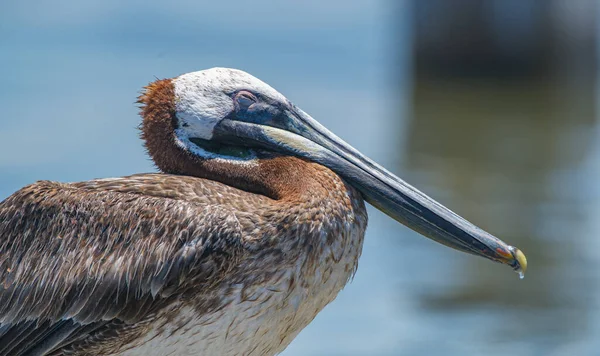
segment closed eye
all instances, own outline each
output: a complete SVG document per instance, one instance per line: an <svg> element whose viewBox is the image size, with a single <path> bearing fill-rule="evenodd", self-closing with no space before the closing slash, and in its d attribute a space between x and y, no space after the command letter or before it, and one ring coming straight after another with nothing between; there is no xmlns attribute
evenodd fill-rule
<svg viewBox="0 0 600 356"><path fill-rule="evenodd" d="M239 91L235 96L235 100L237 103L239 108L245 109L249 108L252 104L256 103L257 99L255 95L247 91L242 90L244 91Z"/></svg>

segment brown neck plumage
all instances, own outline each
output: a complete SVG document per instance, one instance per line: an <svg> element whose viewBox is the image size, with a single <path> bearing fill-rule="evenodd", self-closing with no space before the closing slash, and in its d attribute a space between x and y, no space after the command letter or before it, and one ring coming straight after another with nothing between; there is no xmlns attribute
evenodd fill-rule
<svg viewBox="0 0 600 356"><path fill-rule="evenodd" d="M174 85L171 79L161 79L148 85L138 99L138 103L141 104L141 115L143 119L141 126L141 137L144 141L148 153L160 170L166 173L193 176L217 181L247 191L264 195L274 199L291 199L306 194L315 188L322 188L321 184L314 186L316 182L312 177L324 168L315 164L295 157L285 156L277 156L258 159L258 164L241 164L224 160L205 159L189 152L176 144L175 132L177 125L175 102Z"/></svg>

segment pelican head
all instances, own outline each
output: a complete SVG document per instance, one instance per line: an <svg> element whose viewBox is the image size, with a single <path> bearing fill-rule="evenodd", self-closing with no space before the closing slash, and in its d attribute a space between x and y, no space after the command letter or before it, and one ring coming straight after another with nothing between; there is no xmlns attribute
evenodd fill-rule
<svg viewBox="0 0 600 356"><path fill-rule="evenodd" d="M526 258L521 251L477 227L410 185L365 156L335 135L273 88L249 74L239 70L223 68L213 68L179 76L169 81L170 93L173 102L171 112L174 133L173 142L180 149L203 160L217 160L236 165L251 165L269 152L284 155L292 155L316 162L332 170L361 192L366 201L389 216L426 237L457 250L484 257L493 261L508 265L522 275L527 267ZM162 153L157 151L151 154L155 156Z"/></svg>

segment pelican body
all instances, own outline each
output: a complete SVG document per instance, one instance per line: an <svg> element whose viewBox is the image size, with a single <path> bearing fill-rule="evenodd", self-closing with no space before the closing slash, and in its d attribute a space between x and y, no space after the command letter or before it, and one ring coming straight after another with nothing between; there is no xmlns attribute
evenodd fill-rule
<svg viewBox="0 0 600 356"><path fill-rule="evenodd" d="M0 355L274 355L280 353L344 287L356 270L367 223L365 200L395 219L427 237L458 250L479 255L521 271L527 266L523 253L469 223L353 149L271 87L241 70L215 68L152 82L139 98L142 119L141 132L148 152L161 172L67 184L44 181L22 188L0 204Z"/></svg>

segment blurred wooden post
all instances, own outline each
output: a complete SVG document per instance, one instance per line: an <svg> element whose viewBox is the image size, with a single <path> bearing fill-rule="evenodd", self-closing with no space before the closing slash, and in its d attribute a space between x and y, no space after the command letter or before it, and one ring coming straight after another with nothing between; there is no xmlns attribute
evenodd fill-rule
<svg viewBox="0 0 600 356"><path fill-rule="evenodd" d="M559 74L564 70L588 74L596 68L596 30L597 2L593 0L472 0L414 0L414 44L415 62L418 75L501 78L546 76Z"/></svg>

